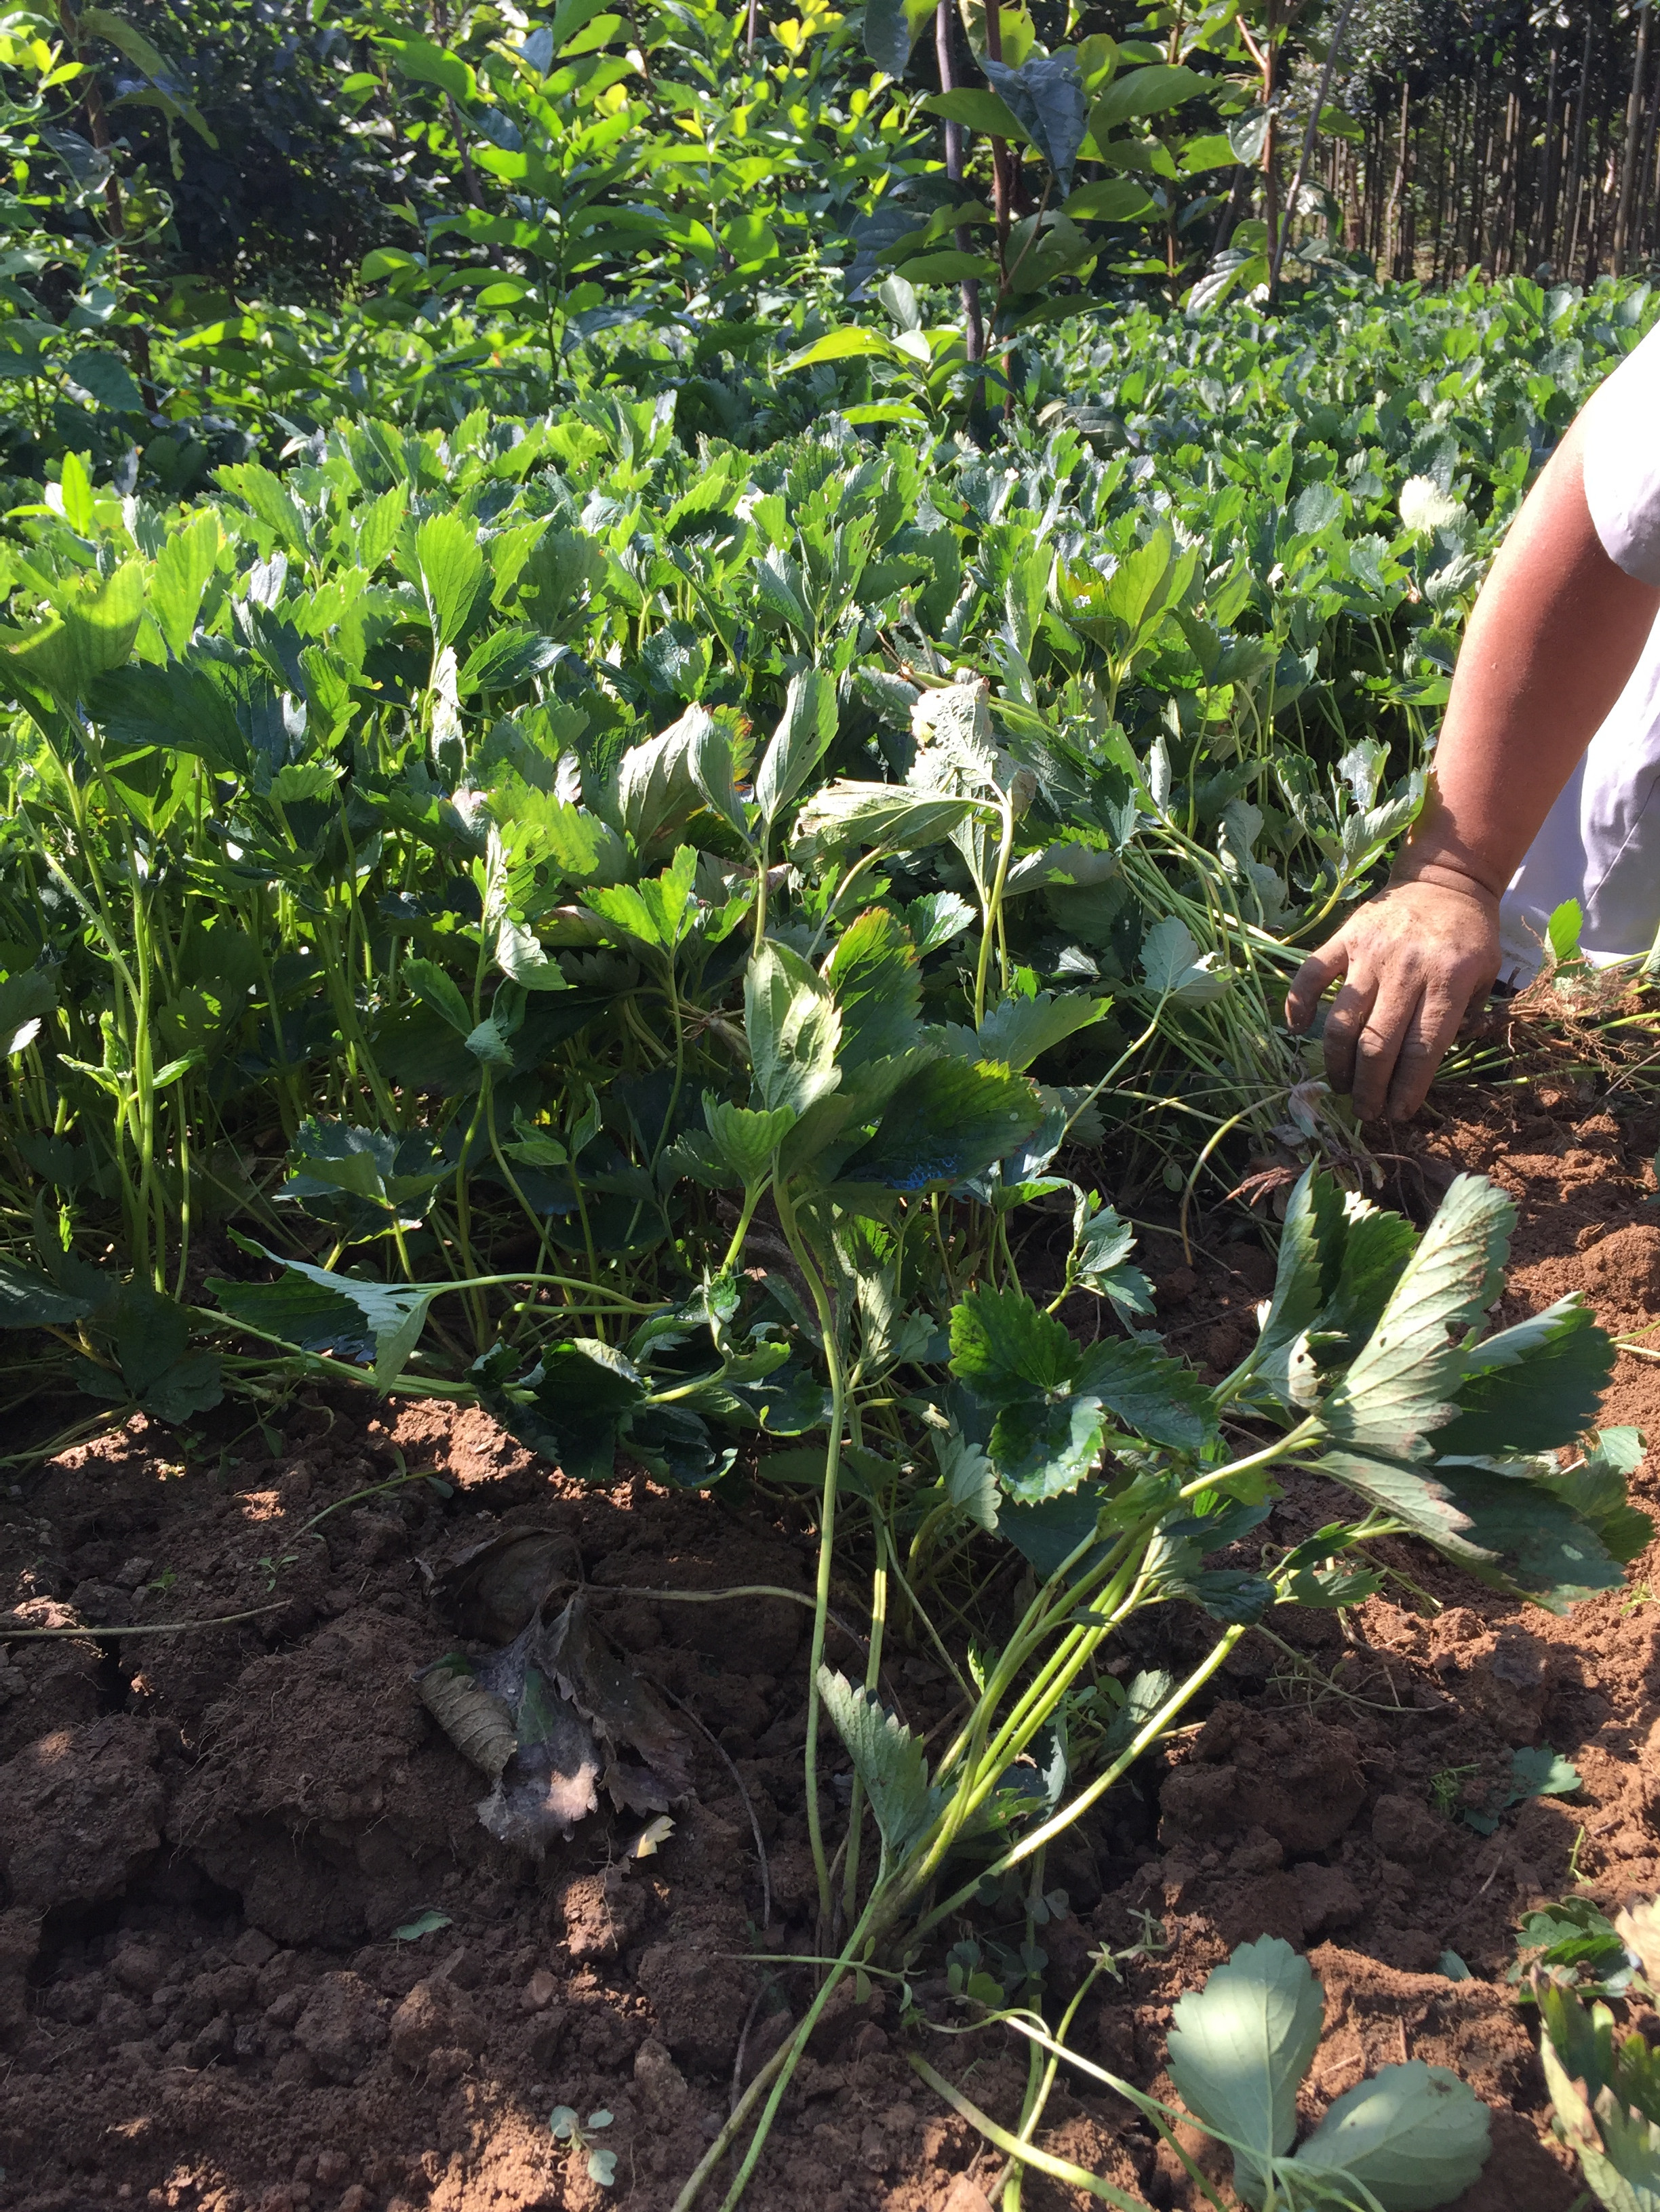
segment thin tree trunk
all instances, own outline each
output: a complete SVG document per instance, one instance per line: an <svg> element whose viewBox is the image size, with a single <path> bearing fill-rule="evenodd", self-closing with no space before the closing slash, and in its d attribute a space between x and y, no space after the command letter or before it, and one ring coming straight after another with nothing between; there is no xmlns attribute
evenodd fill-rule
<svg viewBox="0 0 1660 2212"><path fill-rule="evenodd" d="M1463 224L1463 193L1465 190L1465 125L1469 120L1469 85L1458 81L1456 115L1452 125L1452 186L1448 193L1448 225L1436 246L1441 257L1441 282L1452 284L1452 264L1458 256L1458 235Z"/></svg>
<svg viewBox="0 0 1660 2212"><path fill-rule="evenodd" d="M1532 240L1535 259L1541 266L1551 259L1555 228L1555 201L1557 184L1556 137L1558 127L1557 95L1559 49L1554 38L1549 49L1544 130L1541 148L1541 172L1537 213Z"/></svg>
<svg viewBox="0 0 1660 2212"><path fill-rule="evenodd" d="M994 211L995 216L998 264L1006 283L1008 240L1011 224L1012 161L1007 141L993 136L990 142L994 168ZM985 13L988 55L994 61L1001 62L1001 0L988 0ZM1003 412L1006 422L1013 418L1014 404L1009 355L1006 350L1003 361L1004 392Z"/></svg>
<svg viewBox="0 0 1660 2212"><path fill-rule="evenodd" d="M1513 76L1507 125L1506 183L1504 208L1503 273L1513 276L1517 266L1518 234L1521 224L1527 115L1524 85L1519 76Z"/></svg>
<svg viewBox="0 0 1660 2212"><path fill-rule="evenodd" d="M1448 144L1448 100L1444 94L1438 106L1438 140L1434 209L1432 221L1432 283L1439 284L1442 276L1442 255L1448 179L1447 160Z"/></svg>
<svg viewBox="0 0 1660 2212"><path fill-rule="evenodd" d="M1481 169L1487 95L1485 81L1479 80L1474 88L1470 108L1467 187L1461 216L1459 240L1461 273L1468 272L1475 258L1475 243L1480 219Z"/></svg>
<svg viewBox="0 0 1660 2212"><path fill-rule="evenodd" d="M1292 224L1298 213L1302 187L1330 88L1338 57L1354 0L1344 0L1334 29L1304 137L1283 222L1269 234L1272 256L1269 282L1269 303L1276 298L1283 254Z"/></svg>
<svg viewBox="0 0 1660 2212"><path fill-rule="evenodd" d="M1639 0L1636 52L1627 110L1619 204L1612 258L1612 270L1616 276L1624 274L1631 233L1631 221L1643 109L1643 93L1646 77L1651 18L1650 0Z"/></svg>
<svg viewBox="0 0 1660 2212"><path fill-rule="evenodd" d="M1402 243L1404 234L1404 202L1408 179L1408 150L1409 88L1408 80L1404 75L1402 81L1395 164L1388 218L1387 235L1390 276L1399 281L1404 274L1402 265Z"/></svg>
<svg viewBox="0 0 1660 2212"><path fill-rule="evenodd" d="M961 284L960 295L964 320L965 344L969 362L976 366L984 362L984 330L978 279L967 277ZM940 91L944 94L956 88L952 46L953 26L952 0L939 0L935 12L935 46ZM948 120L944 123L946 165L948 179L957 186L964 181L964 132L962 125ZM958 249L964 253L972 251L971 235L966 227L958 227L953 234Z"/></svg>
<svg viewBox="0 0 1660 2212"><path fill-rule="evenodd" d="M1642 197L1642 218L1639 228L1646 251L1652 254L1656 243L1655 222L1657 208L1660 206L1660 173L1657 170L1657 155L1660 151L1657 140L1657 129L1660 125L1660 82L1657 82L1649 107L1639 177L1649 180Z"/></svg>
<svg viewBox="0 0 1660 2212"><path fill-rule="evenodd" d="M1262 73L1262 103L1268 111L1261 162L1264 179L1264 216L1268 240L1272 244L1279 236L1280 212L1275 120L1272 110L1276 91L1276 0L1266 0Z"/></svg>
<svg viewBox="0 0 1660 2212"><path fill-rule="evenodd" d="M1570 279L1578 258L1584 209L1584 167L1588 118L1590 64L1593 36L1593 21L1588 14L1583 46L1579 93L1577 100L1565 216L1566 235L1563 267Z"/></svg>

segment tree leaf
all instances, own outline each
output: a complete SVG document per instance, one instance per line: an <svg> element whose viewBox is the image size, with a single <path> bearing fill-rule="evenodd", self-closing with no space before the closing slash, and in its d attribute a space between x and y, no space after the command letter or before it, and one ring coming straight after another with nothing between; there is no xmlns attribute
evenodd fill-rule
<svg viewBox="0 0 1660 2212"><path fill-rule="evenodd" d="M86 1316L94 1310L92 1299L61 1290L44 1273L7 1260L0 1260L0 1329L68 1325Z"/></svg>
<svg viewBox="0 0 1660 2212"><path fill-rule="evenodd" d="M903 76L916 40L933 14L933 0L866 0L863 32L866 52L876 67L895 79Z"/></svg>
<svg viewBox="0 0 1660 2212"><path fill-rule="evenodd" d="M1469 2087L1447 2069L1416 2061L1383 2068L1335 2100L1311 2136L1297 2148L1295 2166L1358 2182L1373 2196L1384 2212L1427 2212L1450 2203L1476 2182L1489 2154L1491 2114Z"/></svg>
<svg viewBox="0 0 1660 2212"><path fill-rule="evenodd" d="M329 1271L279 1255L239 1233L234 1239L245 1249L285 1269L289 1280L274 1285L242 1284L214 1278L208 1284L227 1311L307 1350L331 1350L356 1358L373 1350L374 1387L383 1391L392 1389L419 1340L432 1302L442 1285L374 1282Z"/></svg>
<svg viewBox="0 0 1660 2212"><path fill-rule="evenodd" d="M223 539L218 516L211 511L198 515L187 527L173 532L157 556L150 577L148 606L170 650L177 656L183 656L193 635L207 583L214 571Z"/></svg>
<svg viewBox="0 0 1660 2212"><path fill-rule="evenodd" d="M1104 1337L1083 1352L1077 1370L1074 1388L1093 1395L1137 1434L1177 1450L1195 1451L1216 1424L1210 1395L1192 1369L1166 1355L1154 1344Z"/></svg>
<svg viewBox="0 0 1660 2212"><path fill-rule="evenodd" d="M948 1501L987 1533L995 1533L998 1527L998 1487L994 1467L982 1449L953 1427L946 1437L936 1440L936 1452Z"/></svg>
<svg viewBox="0 0 1660 2212"><path fill-rule="evenodd" d="M693 757L712 718L704 708L694 704L674 723L654 738L630 748L623 757L617 773L617 806L623 829L639 852L678 834L698 805L702 796L693 772Z"/></svg>
<svg viewBox="0 0 1660 2212"><path fill-rule="evenodd" d="M920 795L905 786L838 780L824 786L801 807L795 826L795 842L818 853L835 854L859 848L884 848L897 852L920 849L949 836L978 806L973 798Z"/></svg>
<svg viewBox="0 0 1660 2212"><path fill-rule="evenodd" d="M1145 187L1131 178L1114 177L1085 185L1069 195L1061 210L1073 222L1096 221L1116 223L1138 222L1153 210L1154 204Z"/></svg>
<svg viewBox="0 0 1660 2212"><path fill-rule="evenodd" d="M946 1030L952 1049L1007 1065L1017 1073L1024 1072L1037 1058L1071 1036L1104 1018L1111 1007L1110 998L1079 993L1051 994L1043 990L1029 998L1012 994L988 1013L976 1033L958 1025Z"/></svg>
<svg viewBox="0 0 1660 2212"><path fill-rule="evenodd" d="M1110 134L1122 124L1136 118L1168 112L1196 96L1217 93L1218 81L1201 76L1184 65L1151 64L1119 72L1096 100L1089 116L1089 132L1098 148L1104 147Z"/></svg>
<svg viewBox="0 0 1660 2212"><path fill-rule="evenodd" d="M1492 1473L1464 1463L1410 1462L1373 1453L1337 1448L1310 1463L1388 1512L1486 1583L1525 1593L1549 1611L1563 1613L1588 1595L1621 1585L1624 1575L1594 1530L1542 1481L1520 1465L1514 1474Z"/></svg>
<svg viewBox="0 0 1660 2212"><path fill-rule="evenodd" d="M1035 1392L1047 1394L1070 1389L1080 1362L1080 1347L1063 1323L1018 1290L982 1285L970 1291L953 1309L951 1318L952 1373L968 1384L983 1402L995 1406L1011 1404Z"/></svg>
<svg viewBox="0 0 1660 2212"><path fill-rule="evenodd" d="M513 1370L521 1355L498 1343L470 1370L485 1410L520 1442L554 1462L570 1480L605 1484L613 1479L620 1425L648 1400L649 1392L637 1369L613 1347L594 1340L578 1338L549 1346L533 1367L514 1376Z"/></svg>
<svg viewBox="0 0 1660 2212"><path fill-rule="evenodd" d="M494 632L479 641L460 668L456 688L463 696L475 690L493 691L516 688L551 666L563 650L556 641L523 625L513 625Z"/></svg>
<svg viewBox="0 0 1660 2212"><path fill-rule="evenodd" d="M747 843L750 836L744 805L737 794L731 740L723 725L706 713L692 725L688 746L688 763L694 782L706 804Z"/></svg>
<svg viewBox="0 0 1660 2212"><path fill-rule="evenodd" d="M1205 965L1192 935L1178 918L1171 916L1152 926L1143 939L1140 958L1149 994L1185 1004L1205 1004L1222 995L1228 987L1226 976Z"/></svg>
<svg viewBox="0 0 1660 2212"><path fill-rule="evenodd" d="M783 714L756 774L755 792L764 820L769 826L801 790L836 735L837 722L836 686L833 678L823 670L812 670L791 678Z"/></svg>
<svg viewBox="0 0 1660 2212"><path fill-rule="evenodd" d="M543 991L562 990L570 987L556 960L549 957L533 932L507 917L498 925L494 957L504 974L526 989Z"/></svg>
<svg viewBox="0 0 1660 2212"><path fill-rule="evenodd" d="M702 1107L714 1153L741 1187L750 1188L761 1181L768 1172L773 1153L795 1123L797 1114L789 1106L760 1113L733 1103L717 1101L711 1094L705 1094Z"/></svg>
<svg viewBox="0 0 1660 2212"><path fill-rule="evenodd" d="M881 1836L885 1862L899 1858L926 1833L942 1808L943 1794L930 1788L923 1742L861 1688L854 1688L841 1674L821 1666L818 1676L819 1694L864 1785Z"/></svg>
<svg viewBox="0 0 1660 2212"><path fill-rule="evenodd" d="M1261 2208L1267 2192L1268 2161L1288 2152L1295 2137L1298 2092L1319 2040L1324 2014L1323 1992L1307 1961L1280 1938L1265 1937L1236 1949L1226 1964L1213 1972L1201 1991L1187 1993L1176 2005L1168 2044L1168 2067L1179 2094L1193 2116L1234 2148L1234 2186L1249 2204Z"/></svg>
<svg viewBox="0 0 1660 2212"><path fill-rule="evenodd" d="M1033 1085L1000 1065L946 1058L929 1062L888 1103L873 1139L842 1165L838 1180L848 1184L867 1182L910 1193L939 1188L977 1176L1034 1133L1045 1112Z"/></svg>
<svg viewBox="0 0 1660 2212"><path fill-rule="evenodd" d="M1511 1753L1512 1784L1518 1800L1528 1797L1574 1795L1582 1786L1582 1778L1576 1766L1548 1746L1520 1747Z"/></svg>
<svg viewBox="0 0 1660 2212"><path fill-rule="evenodd" d="M781 366L787 370L796 370L824 362L847 359L878 357L886 360L897 358L891 341L880 333L855 325L843 325L828 332L789 356Z"/></svg>
<svg viewBox="0 0 1660 2212"><path fill-rule="evenodd" d="M425 1005L441 1016L449 1026L465 1038L475 1028L472 1015L460 990L452 978L435 963L423 957L410 957L404 961L398 973L410 989Z"/></svg>
<svg viewBox="0 0 1660 2212"><path fill-rule="evenodd" d="M1086 126L1087 105L1075 54L1066 51L1048 56L1032 55L1017 70L986 55L981 64L990 83L1053 169L1061 194L1067 191Z"/></svg>
<svg viewBox="0 0 1660 2212"><path fill-rule="evenodd" d="M962 88L928 96L919 103L922 111L953 121L976 131L1020 143L1028 143L1028 131L1007 104L994 92L975 88Z"/></svg>

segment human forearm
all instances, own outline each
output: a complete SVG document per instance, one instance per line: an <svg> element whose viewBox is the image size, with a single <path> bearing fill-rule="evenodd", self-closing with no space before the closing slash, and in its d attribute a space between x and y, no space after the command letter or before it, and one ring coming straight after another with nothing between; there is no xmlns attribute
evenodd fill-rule
<svg viewBox="0 0 1660 2212"><path fill-rule="evenodd" d="M1583 426L1573 425L1499 550L1467 629L1438 747L1430 798L1394 872L1394 880L1477 884L1496 900L1510 880L1572 770L1631 675L1660 605L1660 593L1623 573L1603 550L1590 520L1584 489Z"/></svg>

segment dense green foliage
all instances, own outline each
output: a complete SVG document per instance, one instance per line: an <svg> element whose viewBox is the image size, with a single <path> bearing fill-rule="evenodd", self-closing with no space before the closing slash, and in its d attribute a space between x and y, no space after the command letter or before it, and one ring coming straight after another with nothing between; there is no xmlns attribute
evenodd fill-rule
<svg viewBox="0 0 1660 2212"><path fill-rule="evenodd" d="M372 419L313 435L280 477L256 462L225 469L216 500L173 513L95 486L72 460L8 556L12 612L3 987L19 1082L5 1139L19 1194L43 1176L58 1213L24 1243L106 1250L158 1291L192 1298L220 1225L435 1284L605 1249L639 1270L630 1294L678 1296L697 1280L711 1213L679 1146L730 1074L759 868L792 862L763 918L796 954L824 963L861 913L882 913L937 1044L1025 1011L1020 1048L985 1052L1046 1079L1076 1136L1134 1125L1130 1186L1171 1161L1184 1182L1203 1144L1237 1121L1294 1168L1357 1143L1277 1028L1274 990L1292 940L1353 895L1407 817L1477 564L1585 374L1636 335L1642 299L1552 300L1523 289L1473 323L1442 308L1395 324L1365 303L1312 313L1289 365L1286 324L1192 329L1141 316L1054 356L1044 372L1071 392L991 457L953 438L823 429L752 452L696 432L703 392L661 349L635 356L665 388L632 400L604 386L535 422L467 416L446 435ZM489 1348L504 1288L472 1295L432 1378ZM515 1169L514 1125L550 1121L578 1182ZM958 818L880 800L883 783L950 790ZM780 375L821 411L856 365ZM1145 1027L1135 1066L1083 1115L1080 1095ZM330 1146L358 1160L323 1182L368 1178L353 1203L312 1187ZM774 729L792 762L786 787L747 783ZM396 1196L364 1164L399 1148ZM660 881L654 921L628 902Z"/></svg>

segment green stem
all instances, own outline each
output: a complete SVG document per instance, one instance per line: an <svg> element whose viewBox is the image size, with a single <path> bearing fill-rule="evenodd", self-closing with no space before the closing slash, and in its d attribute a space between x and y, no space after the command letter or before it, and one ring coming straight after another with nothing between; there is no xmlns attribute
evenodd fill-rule
<svg viewBox="0 0 1660 2212"><path fill-rule="evenodd" d="M986 1881L994 1881L1058 1837L1103 1796L1157 1739L1216 1671L1247 1631L1244 1624L1229 1626L1207 1658L1146 1723L1123 1753L1071 1802L984 1869L917 1923L912 1936L918 1939L952 1914L963 1909Z"/></svg>
<svg viewBox="0 0 1660 2212"><path fill-rule="evenodd" d="M879 1694L883 1638L887 1616L888 1573L879 1553L879 1562L873 1573L872 1618L865 1687L873 1702ZM845 1922L853 1922L856 1910L862 1824L862 1784L855 1771L850 1799L848 1836L843 1880L842 1908Z"/></svg>
<svg viewBox="0 0 1660 2212"><path fill-rule="evenodd" d="M976 966L974 1006L976 1030L984 1019L990 954L1006 881L1014 835L1014 819L1012 799L1006 793L1000 794L1002 826L998 860L990 893L982 904L982 933ZM1002 979L1006 989L1006 975Z"/></svg>
<svg viewBox="0 0 1660 2212"><path fill-rule="evenodd" d="M801 1235L788 1182L780 1176L775 1154L774 1192L781 1227L808 1288L819 1319L830 1380L831 1401L819 1525L813 1626L810 1649L805 1772L809 1838L817 1875L821 1921L828 1927L833 1908L832 1886L823 1834L818 1793L818 1741L820 1715L819 1679L828 1624L842 1440L847 1407L847 1378L830 1297Z"/></svg>

